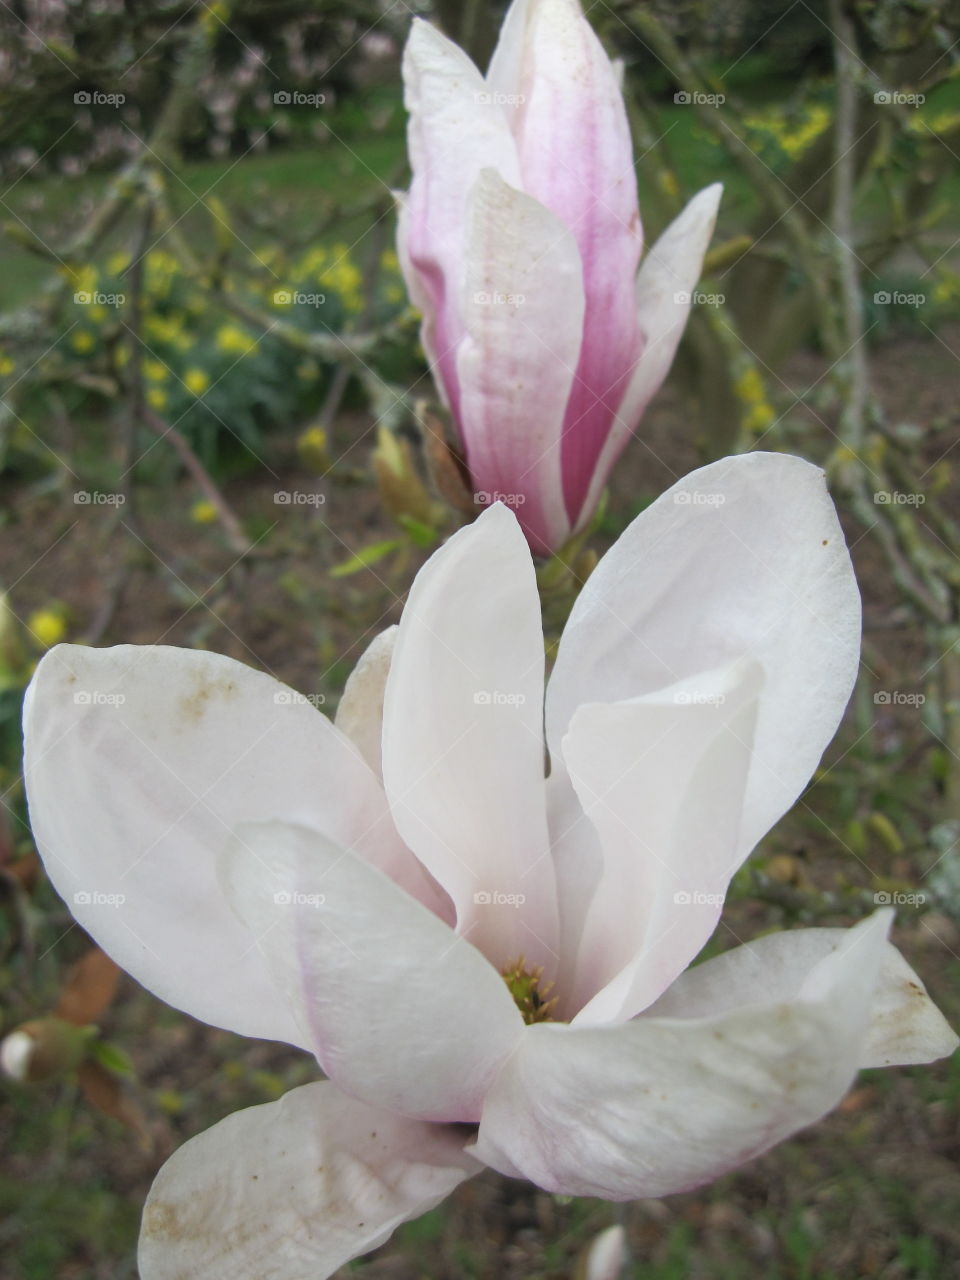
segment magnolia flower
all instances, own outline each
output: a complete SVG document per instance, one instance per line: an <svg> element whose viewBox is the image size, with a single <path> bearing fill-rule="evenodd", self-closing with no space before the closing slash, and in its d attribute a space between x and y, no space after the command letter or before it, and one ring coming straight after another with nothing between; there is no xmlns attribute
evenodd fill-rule
<svg viewBox="0 0 960 1280"><path fill-rule="evenodd" d="M403 60L412 184L400 207L398 250L411 298L423 316L422 341L441 393L458 427L478 503L500 495L516 512L534 552L555 551L591 517L613 465L665 377L683 330L722 192L717 184L700 192L649 251L638 274L642 243L633 152L619 76L575 0L513 0L485 79L464 52L424 21L415 18Z"/></svg>
<svg viewBox="0 0 960 1280"><path fill-rule="evenodd" d="M679 482L633 522L587 581L565 629L543 706L544 651L533 562L515 516L496 504L437 550L415 579L399 625L375 638L348 682L335 722L268 675L216 654L163 647L55 647L40 663L25 702L25 774L35 837L51 878L81 924L116 961L163 999L213 1026L297 1045L315 1056L327 1078L233 1115L184 1145L159 1172L145 1209L140 1248L142 1280L297 1280L328 1275L487 1165L555 1192L623 1200L687 1190L760 1153L834 1107L860 1067L935 1060L958 1042L887 935L889 910L848 929L802 929L763 937L689 969L716 926L731 874L805 787L840 719L858 668L859 598L848 555L821 471L794 457L757 453L716 462Z"/></svg>

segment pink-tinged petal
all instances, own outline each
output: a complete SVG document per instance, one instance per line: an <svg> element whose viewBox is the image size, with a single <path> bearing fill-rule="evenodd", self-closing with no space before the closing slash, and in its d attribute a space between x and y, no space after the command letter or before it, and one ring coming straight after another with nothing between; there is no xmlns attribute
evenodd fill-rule
<svg viewBox="0 0 960 1280"><path fill-rule="evenodd" d="M138 1257L140 1280L292 1280L325 1280L351 1259L383 1245L399 1224L428 1212L481 1167L463 1152L464 1135L451 1128L415 1122L377 1110L346 1096L329 1082L314 1082L293 1090L277 1101L236 1112L183 1145L162 1167L151 1188L143 1215Z"/></svg>
<svg viewBox="0 0 960 1280"><path fill-rule="evenodd" d="M408 147L413 177L403 214L401 258L419 279L411 294L424 314L424 346L444 387L453 414L460 412L455 351L463 332L460 303L463 280L464 233L468 193L482 167L494 167L510 183L520 186L520 172L514 141L503 111L491 101L483 78L466 54L429 24L414 18L403 59L405 102L409 114Z"/></svg>
<svg viewBox="0 0 960 1280"><path fill-rule="evenodd" d="M586 917L576 963L576 980L565 1013L577 1012L576 1025L595 1025L626 1020L650 1005L693 960L715 929L730 879L739 864L739 834L762 676L758 663L742 660L727 668L703 674L662 691L623 703L581 705L563 742L564 759L584 811L600 835L605 866Z"/></svg>
<svg viewBox="0 0 960 1280"><path fill-rule="evenodd" d="M282 823L242 825L222 859L221 873L227 898L248 930L249 945L260 952L275 984L311 1042L325 1073L352 1096L413 1118L446 1121L476 1121L488 1086L522 1034L523 1022L503 979L476 949L376 869L311 830Z"/></svg>
<svg viewBox="0 0 960 1280"><path fill-rule="evenodd" d="M842 929L810 928L770 934L733 949L685 972L647 1012L653 1017L701 1018L721 1014L736 1007L787 1001L796 997L806 974L823 959L844 946L849 931ZM893 944L888 942L884 949L868 1027L858 1063L861 1068L928 1063L952 1054L960 1041L928 995L920 979Z"/></svg>
<svg viewBox="0 0 960 1280"><path fill-rule="evenodd" d="M560 221L541 204L504 182L494 170L484 170L474 186L469 206L466 251L466 280L463 308L466 335L458 356L461 430L475 490L489 503L499 495L513 506L534 551L547 552L561 546L571 532L563 492L561 440L564 416L583 335L583 290L579 254L573 237Z"/></svg>
<svg viewBox="0 0 960 1280"><path fill-rule="evenodd" d="M581 256L585 297L583 341L564 421L563 466L566 506L572 524L578 519L598 457L641 349L634 284L642 243L633 150L624 102L615 70L576 0L541 0L530 12L519 84L522 100L513 120L525 192L551 210L572 232Z"/></svg>
<svg viewBox="0 0 960 1280"><path fill-rule="evenodd" d="M398 831L455 902L458 930L502 971L521 955L551 972L555 969L557 933L555 885L546 825L542 723L543 640L533 562L516 519L499 503L450 538L415 577L402 617L385 694L383 764L386 792Z"/></svg>
<svg viewBox="0 0 960 1280"><path fill-rule="evenodd" d="M335 724L354 744L373 773L382 781L381 752L384 692L398 627L390 626L376 636L365 650L348 678L336 713Z"/></svg>
<svg viewBox="0 0 960 1280"><path fill-rule="evenodd" d="M530 1026L488 1096L473 1154L507 1175L525 1177L548 1191L618 1200L655 1197L692 1189L755 1157L825 1114L843 1098L862 1059L890 915L887 911L847 932L843 945L809 970L794 999L736 1008L701 1018L660 1018L646 1015L617 1027L583 1029L549 1022Z"/></svg>
<svg viewBox="0 0 960 1280"><path fill-rule="evenodd" d="M397 214L397 241L396 246L399 265L412 306L421 313L420 340L429 365L435 372L435 386L441 401L449 411L452 407L440 368L438 340L438 317L434 307L434 290L426 278L414 267L410 254L410 217L408 200L405 193L394 192ZM447 352L447 346L451 346L451 355L456 343L456 337L449 339L444 349L450 375L455 376L455 369L449 364L450 356Z"/></svg>
<svg viewBox="0 0 960 1280"><path fill-rule="evenodd" d="M800 459L780 454L754 453L721 460L686 476L639 516L604 557L578 597L562 637L547 695L547 737L554 757L576 707L583 702L615 702L637 697L744 657L753 657L763 669L764 678L740 842L743 857L801 793L837 728L855 680L859 659L860 601L852 566L822 471Z"/></svg>
<svg viewBox="0 0 960 1280"><path fill-rule="evenodd" d="M611 470L627 443L634 435L644 411L665 380L689 317L692 296L700 277L703 259L713 233L723 185L716 183L698 193L661 235L644 258L636 283L636 308L641 354L615 408L612 427L600 451L585 501L575 522L579 528L593 515Z"/></svg>
<svg viewBox="0 0 960 1280"><path fill-rule="evenodd" d="M267 675L221 655L164 647L121 646L107 650L65 645L51 650L39 664L24 705L25 775L33 832L50 878L84 928L123 967L159 997L202 1020L243 1034L300 1043L297 1027L248 938L224 900L215 873L215 858L236 823L282 817L307 823L413 885L424 882L423 870L395 834L382 790L357 751L308 700Z"/></svg>

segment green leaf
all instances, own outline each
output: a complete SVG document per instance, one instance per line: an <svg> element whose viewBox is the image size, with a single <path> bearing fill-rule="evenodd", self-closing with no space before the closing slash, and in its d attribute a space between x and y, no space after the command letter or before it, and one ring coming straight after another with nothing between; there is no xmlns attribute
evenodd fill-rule
<svg viewBox="0 0 960 1280"><path fill-rule="evenodd" d="M404 513L397 517L399 523L408 534L412 542L417 546L423 548L433 547L439 540L439 533L429 525L416 519L411 515Z"/></svg>
<svg viewBox="0 0 960 1280"><path fill-rule="evenodd" d="M398 539L392 539L377 543L361 549L345 561L332 567L330 571L332 577L341 578L349 576L378 562L386 556L400 547L402 542Z"/></svg>
<svg viewBox="0 0 960 1280"><path fill-rule="evenodd" d="M96 1040L90 1048L90 1056L107 1070L116 1075L128 1078L134 1077L135 1073L133 1064L127 1054L120 1048L101 1040Z"/></svg>

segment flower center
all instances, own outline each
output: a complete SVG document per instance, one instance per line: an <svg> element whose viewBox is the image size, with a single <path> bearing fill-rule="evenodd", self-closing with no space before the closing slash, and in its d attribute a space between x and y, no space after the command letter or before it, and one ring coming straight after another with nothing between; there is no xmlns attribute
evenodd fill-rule
<svg viewBox="0 0 960 1280"><path fill-rule="evenodd" d="M551 982L543 983L543 966L528 970L522 954L502 975L524 1021L528 1025L539 1022L551 1021L558 997L549 995L555 985Z"/></svg>

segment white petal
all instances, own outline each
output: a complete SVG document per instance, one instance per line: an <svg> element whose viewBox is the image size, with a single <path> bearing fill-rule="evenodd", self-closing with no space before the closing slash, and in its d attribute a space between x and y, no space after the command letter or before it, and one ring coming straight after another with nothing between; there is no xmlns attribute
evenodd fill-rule
<svg viewBox="0 0 960 1280"><path fill-rule="evenodd" d="M387 795L398 831L455 902L458 929L501 970L522 955L531 963L555 968L557 928L555 886L546 826L542 729L543 643L535 576L530 553L515 518L499 503L450 538L416 576L403 613L385 694L383 764Z"/></svg>
<svg viewBox="0 0 960 1280"><path fill-rule="evenodd" d="M795 997L807 972L817 963L844 945L847 929L808 928L770 934L733 949L691 969L681 976L648 1011L650 1016L699 1018L718 1014L738 1006L785 1001ZM950 1055L958 1045L958 1038L931 1000L916 973L890 942L884 949L869 1024L858 1066L864 1068L926 1063Z"/></svg>
<svg viewBox="0 0 960 1280"><path fill-rule="evenodd" d="M744 659L716 672L706 673L657 693L619 704L587 704L577 711L563 745L564 758L585 813L599 831L605 867L583 928L571 1005L578 1025L596 1025L630 1018L651 1003L690 964L717 926L729 882L739 863L739 836L761 681L759 664Z"/></svg>
<svg viewBox="0 0 960 1280"><path fill-rule="evenodd" d="M163 1166L153 1184L144 1211L138 1257L140 1280L311 1280L323 1280L348 1261L383 1244L399 1224L430 1210L479 1167L462 1151L463 1136L455 1130L389 1115L347 1097L327 1081L297 1087L278 1101L236 1112L183 1145Z"/></svg>
<svg viewBox="0 0 960 1280"><path fill-rule="evenodd" d="M81 924L118 963L162 999L209 1023L243 1034L299 1042L295 1022L223 897L215 873L215 858L236 823L280 817L307 823L413 884L423 880L422 869L401 844L392 825L381 789L354 747L306 699L266 675L220 655L165 647L121 646L110 650L58 645L41 661L24 702L25 774L33 832L50 878Z"/></svg>
<svg viewBox="0 0 960 1280"><path fill-rule="evenodd" d="M842 1099L860 1062L891 913L881 913L846 933L844 945L811 968L794 999L730 1010L703 1018L662 1018L646 1015L618 1027L582 1029L548 1022L530 1026L487 1099L474 1154L507 1175L526 1177L548 1191L618 1200L660 1196L694 1188L757 1155L823 1115Z"/></svg>
<svg viewBox="0 0 960 1280"><path fill-rule="evenodd" d="M522 1033L523 1022L502 978L471 945L375 869L311 831L279 823L241 826L221 865L226 894L260 950L276 984L298 1016L327 1075L352 1095L395 1112L422 1119L468 1121L477 1119L488 1085Z"/></svg>
<svg viewBox="0 0 960 1280"><path fill-rule="evenodd" d="M560 956L556 981L556 992L562 1002L557 1011L557 1017L571 1016L576 1010L572 997L577 979L577 966L585 920L603 874L604 866L603 853L596 828L585 814L562 761L554 759L546 790L552 855L556 875L560 941L558 949Z"/></svg>
<svg viewBox="0 0 960 1280"><path fill-rule="evenodd" d="M589 518L596 507L613 465L637 430L640 419L668 373L688 319L692 295L699 281L704 257L713 232L723 188L719 182L697 193L666 229L645 256L636 280L636 305L642 352L625 390L609 435L601 451L583 509L582 521Z"/></svg>
<svg viewBox="0 0 960 1280"><path fill-rule="evenodd" d="M374 774L382 781L381 749L384 689L391 662L397 630L396 626L390 626L376 636L361 656L347 681L336 713L335 724L355 745Z"/></svg>
<svg viewBox="0 0 960 1280"><path fill-rule="evenodd" d="M516 100L520 95L521 66L524 55L530 20L540 0L512 0L502 22L497 43L487 71L486 80L490 92L500 96L506 113L511 122L522 103Z"/></svg>
<svg viewBox="0 0 960 1280"><path fill-rule="evenodd" d="M569 537L570 525L564 500L561 446L564 416L579 358L583 333L584 295L580 256L572 233L545 206L505 183L493 169L484 169L474 185L468 208L465 280L462 309L466 334L458 355L461 429L472 479L477 491L501 495L512 505L535 551L556 550Z"/></svg>
<svg viewBox="0 0 960 1280"><path fill-rule="evenodd" d="M743 857L802 792L839 724L859 667L860 597L839 522L820 470L796 457L756 452L722 460L689 474L640 515L603 558L578 598L564 632L547 695L547 737L554 756L577 705L585 701L614 702L636 697L747 656L761 663L764 678L740 844Z"/></svg>

